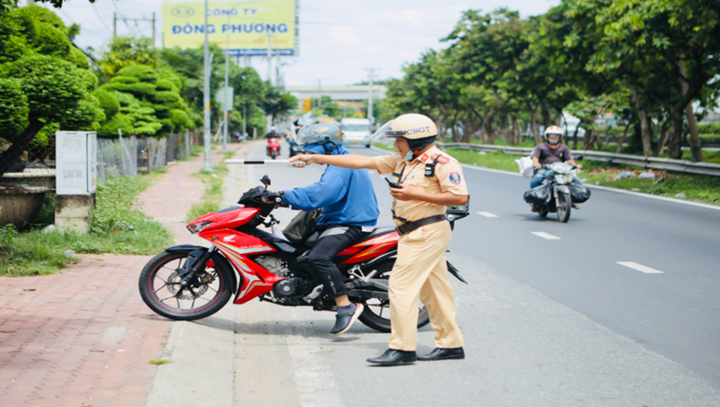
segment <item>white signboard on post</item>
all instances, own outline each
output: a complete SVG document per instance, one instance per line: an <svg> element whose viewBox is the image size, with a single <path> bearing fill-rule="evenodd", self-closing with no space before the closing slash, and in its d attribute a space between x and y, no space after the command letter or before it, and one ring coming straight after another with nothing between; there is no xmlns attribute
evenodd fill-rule
<svg viewBox="0 0 720 407"><path fill-rule="evenodd" d="M216 100L223 105L223 111L231 111L232 109L234 97L234 88L230 87L224 87L217 91Z"/></svg>
<svg viewBox="0 0 720 407"><path fill-rule="evenodd" d="M80 132L58 131L56 135L56 191L58 195L75 195L92 194L96 192L97 182L97 140L95 132Z"/></svg>

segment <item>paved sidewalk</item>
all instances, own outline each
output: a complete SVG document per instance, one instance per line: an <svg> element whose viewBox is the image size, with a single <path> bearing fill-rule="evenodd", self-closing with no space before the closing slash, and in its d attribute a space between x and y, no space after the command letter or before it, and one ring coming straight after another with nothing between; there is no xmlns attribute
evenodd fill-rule
<svg viewBox="0 0 720 407"><path fill-rule="evenodd" d="M142 301L137 290L137 276L151 256L82 255L83 261L53 275L15 278L0 277L0 407L47 406L93 407L112 406L124 407L145 405L158 368L148 362L164 356L164 350L174 323L151 312ZM168 173L139 196L138 202L145 213L161 221L176 234L176 241L193 242L185 227L185 214L193 202L198 201L203 194L204 184L188 176L203 167L201 156L191 160L168 166ZM213 162L222 159L222 153L214 153ZM229 150L244 146L231 144Z"/></svg>

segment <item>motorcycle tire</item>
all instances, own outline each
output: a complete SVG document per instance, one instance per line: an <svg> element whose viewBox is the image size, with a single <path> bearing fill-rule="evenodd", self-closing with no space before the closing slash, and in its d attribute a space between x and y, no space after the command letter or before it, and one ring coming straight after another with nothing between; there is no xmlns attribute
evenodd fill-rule
<svg viewBox="0 0 720 407"><path fill-rule="evenodd" d="M272 159L276 159L277 155L276 151L273 150L271 153L271 157Z"/></svg>
<svg viewBox="0 0 720 407"><path fill-rule="evenodd" d="M368 300L364 302L364 309L362 313L358 318L363 324L377 331L385 333L390 333L391 329L389 301L376 299L372 300ZM420 304L419 308L418 323L418 329L425 326L430 322L429 317L429 313L427 309L424 305ZM380 278L389 279L393 264L390 264L379 271L374 278Z"/></svg>
<svg viewBox="0 0 720 407"><path fill-rule="evenodd" d="M542 218L543 218L547 217L548 213L549 213L547 209L543 208L542 208L538 210L538 215Z"/></svg>
<svg viewBox="0 0 720 407"><path fill-rule="evenodd" d="M232 294L231 284L227 277L233 270L221 270L224 265L215 261L212 267L206 267L197 277L196 282L189 287L182 288L179 271L187 260L188 253L162 252L150 260L142 270L139 280L139 289L141 297L148 307L158 314L167 318L175 320L195 320L205 318L219 311L228 301Z"/></svg>
<svg viewBox="0 0 720 407"><path fill-rule="evenodd" d="M569 194L559 193L557 197L557 213L559 221L565 223L569 221L572 205L572 201Z"/></svg>

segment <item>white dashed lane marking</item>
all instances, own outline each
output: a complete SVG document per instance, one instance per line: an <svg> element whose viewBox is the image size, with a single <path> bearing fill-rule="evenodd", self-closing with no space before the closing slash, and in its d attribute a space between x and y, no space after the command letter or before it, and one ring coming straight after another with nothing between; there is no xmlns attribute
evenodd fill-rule
<svg viewBox="0 0 720 407"><path fill-rule="evenodd" d="M555 236L547 233L545 232L530 232L533 234L542 238L549 240L560 240L560 237Z"/></svg>
<svg viewBox="0 0 720 407"><path fill-rule="evenodd" d="M478 214L485 217L490 218L496 218L499 216L489 212L477 212L477 214Z"/></svg>
<svg viewBox="0 0 720 407"><path fill-rule="evenodd" d="M640 271L644 273L653 274L663 274L664 272L633 262L617 262L617 264Z"/></svg>

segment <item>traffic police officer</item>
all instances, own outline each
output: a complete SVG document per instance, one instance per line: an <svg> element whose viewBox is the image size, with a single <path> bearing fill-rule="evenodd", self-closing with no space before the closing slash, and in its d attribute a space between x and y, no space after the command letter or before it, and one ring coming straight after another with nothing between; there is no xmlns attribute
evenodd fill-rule
<svg viewBox="0 0 720 407"><path fill-rule="evenodd" d="M437 128L432 120L421 114L404 114L385 124L378 132L395 139L396 154L374 157L354 155L332 156L298 155L290 160L334 165L343 167L375 169L382 174L392 173L401 188L390 187L393 198L393 216L400 234L397 259L389 281L389 291L392 331L388 350L379 357L368 359L368 362L382 365L400 365L422 360L464 359L463 338L455 319L456 310L446 264L445 253L451 240L451 228L445 217L446 205L465 205L469 198L461 166L457 161L433 145L437 135ZM435 348L430 354L418 357L416 353L417 335L418 301L422 301L428 309L435 336Z"/></svg>

